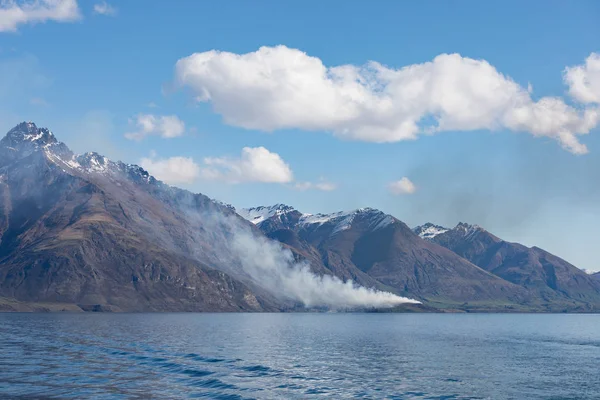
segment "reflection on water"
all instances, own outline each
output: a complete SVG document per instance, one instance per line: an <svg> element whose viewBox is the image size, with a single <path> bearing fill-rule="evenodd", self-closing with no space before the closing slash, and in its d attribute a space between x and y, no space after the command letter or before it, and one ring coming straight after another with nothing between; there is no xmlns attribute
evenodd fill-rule
<svg viewBox="0 0 600 400"><path fill-rule="evenodd" d="M0 398L83 398L106 399L129 398L290 399L320 398L421 399L504 399L515 398L544 399L548 398L573 399L597 398L600 388L598 369L600 358L600 315L562 315L300 314L0 314Z"/></svg>

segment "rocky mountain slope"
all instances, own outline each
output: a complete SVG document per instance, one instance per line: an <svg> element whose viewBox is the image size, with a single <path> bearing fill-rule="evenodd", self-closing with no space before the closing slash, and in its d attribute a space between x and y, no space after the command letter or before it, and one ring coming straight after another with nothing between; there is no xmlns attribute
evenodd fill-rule
<svg viewBox="0 0 600 400"><path fill-rule="evenodd" d="M276 311L297 309L307 296L323 299L331 295L340 303L339 288L348 297L358 293L341 282L351 280L362 286L420 300L424 305L409 305L407 311L442 309L477 311L596 311L600 302L600 281L545 251L503 241L480 228L461 224L452 230L431 224L412 230L398 219L371 208L328 214L305 214L285 205L238 210L204 196L162 184L139 166L114 162L94 152L76 156L48 130L23 122L10 131L0 142L0 310L187 311ZM277 272L279 264L291 265L301 260L300 270ZM363 288L359 295L381 299L381 295ZM298 291L293 277L313 285ZM289 292L282 293L280 284L285 284Z"/></svg>
<svg viewBox="0 0 600 400"><path fill-rule="evenodd" d="M206 222L202 215L224 215L246 223L229 208L200 195L170 187L157 181L139 167L111 161L95 153L76 156L47 129L40 129L31 123L22 123L10 131L0 142L0 296L16 299L20 301L73 303L86 307L95 306L127 311L257 311L278 309L275 300L245 277L243 271L221 251L221 244L229 233Z"/></svg>
<svg viewBox="0 0 600 400"><path fill-rule="evenodd" d="M518 243L512 243L502 240L479 226L460 223L452 229L438 228L436 234L427 234L430 224L415 228L415 232L431 242L445 247L482 268L505 280L526 288L537 296L542 303L548 303L574 305L575 303L590 307L600 303L600 286L597 280L564 260L537 247L530 248Z"/></svg>
<svg viewBox="0 0 600 400"><path fill-rule="evenodd" d="M313 258L320 258L324 266L338 276L354 280L366 285L374 281L378 282L402 295L415 297L430 304L454 304L492 302L501 305L529 303L529 293L521 287L487 272L445 248L434 243L423 240L401 221L380 211L368 208L331 214L304 214L286 205L277 205L270 207L259 207L237 211L245 218L254 223L270 237L278 240Z"/></svg>

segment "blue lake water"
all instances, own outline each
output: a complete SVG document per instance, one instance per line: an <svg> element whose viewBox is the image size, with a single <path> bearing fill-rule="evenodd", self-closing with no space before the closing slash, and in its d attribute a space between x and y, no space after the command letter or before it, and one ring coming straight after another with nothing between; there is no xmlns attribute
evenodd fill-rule
<svg viewBox="0 0 600 400"><path fill-rule="evenodd" d="M359 398L384 399L600 399L600 315L416 314L330 314L0 314L0 398L53 398L136 399L157 398L262 399Z"/></svg>

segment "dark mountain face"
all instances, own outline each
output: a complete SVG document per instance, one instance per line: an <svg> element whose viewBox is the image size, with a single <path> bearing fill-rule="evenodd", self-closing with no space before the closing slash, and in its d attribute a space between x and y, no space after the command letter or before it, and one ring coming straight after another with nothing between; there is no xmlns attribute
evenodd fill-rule
<svg viewBox="0 0 600 400"><path fill-rule="evenodd" d="M443 247L431 242L424 241L402 222L377 210L366 208L350 212L325 215L305 215L287 206L278 205L271 207L262 207L238 211L241 215L253 222L270 237L277 239L314 258L319 257L325 268L335 275L355 280L364 285L378 283L400 294L430 302L457 303L485 301L492 301L502 304L528 301L528 293L522 288L488 273Z"/></svg>
<svg viewBox="0 0 600 400"><path fill-rule="evenodd" d="M234 261L221 254L222 245L230 233L205 222L205 215L221 215L246 223L229 208L200 195L167 186L157 181L139 167L110 161L92 152L76 157L46 129L38 129L33 123L23 123L14 128L0 143L0 297L12 297L22 301L73 303L83 305L98 305L125 311L254 311L276 309L276 301L252 282Z"/></svg>
<svg viewBox="0 0 600 400"><path fill-rule="evenodd" d="M454 228L433 236L429 240L445 247L482 268L508 281L524 287L535 294L543 302L573 301L585 304L598 304L600 300L600 286L597 281L583 271L563 260L537 247L529 248L517 243L510 243L500 239L480 227L461 223Z"/></svg>

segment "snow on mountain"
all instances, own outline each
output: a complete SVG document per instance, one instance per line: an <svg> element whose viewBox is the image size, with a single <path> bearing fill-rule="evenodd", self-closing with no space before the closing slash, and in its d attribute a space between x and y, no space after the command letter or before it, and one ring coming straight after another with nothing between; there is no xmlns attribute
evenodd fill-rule
<svg viewBox="0 0 600 400"><path fill-rule="evenodd" d="M485 232L485 230L479 226L461 222L454 228L453 227L453 231L461 235L465 238L468 238L473 236L479 232Z"/></svg>
<svg viewBox="0 0 600 400"><path fill-rule="evenodd" d="M9 131L5 138L6 141L11 142L14 146L28 142L38 145L43 145L45 146L57 143L57 141L53 133L46 128L39 128L32 122L24 122Z"/></svg>
<svg viewBox="0 0 600 400"><path fill-rule="evenodd" d="M369 219L369 225L372 230L380 229L394 222L394 218L378 210L370 208L361 208L355 210L338 212L329 214L304 214L300 219L298 225L301 226L315 225L313 224L322 225L328 223L336 224L331 234L334 234L344 230L350 229L355 219L359 216Z"/></svg>
<svg viewBox="0 0 600 400"><path fill-rule="evenodd" d="M29 156L35 151L41 149L48 149L55 146L59 152L64 150L66 146L58 142L52 133L48 129L42 128L37 128L33 122L24 122L11 129L8 133L0 142L0 154L1 160L5 163L10 162L17 158L21 158Z"/></svg>
<svg viewBox="0 0 600 400"><path fill-rule="evenodd" d="M137 165L114 162L105 157L93 152L77 155L72 152L64 143L58 141L52 132L46 128L39 128L32 122L23 122L14 127L0 142L0 168L14 161L28 157L37 152L43 154L45 158L66 172L77 175L100 174L113 175L119 173L123 173L137 182L154 183L159 182L142 168Z"/></svg>
<svg viewBox="0 0 600 400"><path fill-rule="evenodd" d="M432 239L438 235L449 231L449 229L441 226L430 223L426 223L426 224L413 228L413 231L419 236L424 239Z"/></svg>
<svg viewBox="0 0 600 400"><path fill-rule="evenodd" d="M252 208L248 208L236 210L240 216L256 225L258 225L270 218L277 217L288 212L296 210L292 207L288 206L284 204L277 204L272 206L261 206Z"/></svg>
<svg viewBox="0 0 600 400"><path fill-rule="evenodd" d="M85 169L90 172L104 172L108 170L112 164L117 165L113 163L105 157L98 154L94 152L90 152L76 157L76 161L81 169Z"/></svg>
<svg viewBox="0 0 600 400"><path fill-rule="evenodd" d="M364 208L327 214L307 214L301 213L292 207L282 204L277 204L272 206L261 206L253 208L243 209L237 210L239 215L256 225L260 225L266 221L271 221L275 219L282 221L284 216L293 213L298 213L299 215L295 224L295 228L305 228L324 225L329 223L334 224L331 235L351 228L353 222L358 216L369 219L369 227L374 230L383 228L396 220L393 217L373 208Z"/></svg>
<svg viewBox="0 0 600 400"><path fill-rule="evenodd" d="M413 228L413 231L422 238L431 240L439 235L443 234L447 232L451 232L455 235L465 238L471 237L472 236L479 232L484 232L484 229L479 226L466 223L460 222L454 228L450 229L437 225L431 223L427 223L423 225Z"/></svg>
<svg viewBox="0 0 600 400"><path fill-rule="evenodd" d="M300 218L299 225L310 225L315 224L322 225L331 221L335 221L337 226L341 229L348 228L350 227L355 216L355 211L351 211L347 212L343 211L329 214L305 214Z"/></svg>
<svg viewBox="0 0 600 400"><path fill-rule="evenodd" d="M30 156L35 153L41 155L68 174L88 178L92 176L105 177L112 181L118 181L124 178L140 184L153 185L162 189L167 195L175 193L177 189L156 179L141 167L135 164L128 164L119 161L115 162L95 152L89 152L79 155L75 154L63 143L58 141L52 132L45 128L39 128L32 122L22 122L12 129L8 133L0 142L0 183L4 178L2 168L17 160ZM219 201L211 199L212 202L218 206L231 211L235 211L234 207Z"/></svg>

